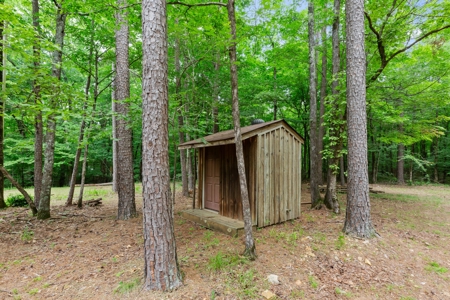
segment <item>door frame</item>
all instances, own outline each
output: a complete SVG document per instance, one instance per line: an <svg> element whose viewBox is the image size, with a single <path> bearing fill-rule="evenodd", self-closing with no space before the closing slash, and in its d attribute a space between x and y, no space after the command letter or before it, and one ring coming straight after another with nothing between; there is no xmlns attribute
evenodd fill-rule
<svg viewBox="0 0 450 300"><path fill-rule="evenodd" d="M207 208L205 208L205 199L206 181L206 167L207 169L206 162L206 153L209 149L208 148L210 147L205 147L203 152L202 155L203 164L202 171L202 183L203 187L202 192L202 209L214 213L219 214L220 210L220 204L219 206L219 210L217 211Z"/></svg>

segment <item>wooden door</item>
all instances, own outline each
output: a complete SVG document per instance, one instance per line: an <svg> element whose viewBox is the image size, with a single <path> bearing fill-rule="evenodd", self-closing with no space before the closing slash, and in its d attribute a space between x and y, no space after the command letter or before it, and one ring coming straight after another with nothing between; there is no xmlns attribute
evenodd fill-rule
<svg viewBox="0 0 450 300"><path fill-rule="evenodd" d="M218 147L212 147L206 149L205 166L205 178L204 201L204 208L216 211L219 211L220 207L220 155Z"/></svg>

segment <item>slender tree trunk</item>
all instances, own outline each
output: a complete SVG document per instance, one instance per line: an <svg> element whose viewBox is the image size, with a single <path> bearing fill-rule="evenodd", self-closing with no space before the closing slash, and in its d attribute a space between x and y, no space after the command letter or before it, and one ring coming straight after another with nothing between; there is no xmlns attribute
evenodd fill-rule
<svg viewBox="0 0 450 300"><path fill-rule="evenodd" d="M318 136L318 168L320 176L318 176L319 180L318 184L323 185L323 157L322 152L324 148L323 141L325 128L323 124L324 124L325 103L327 83L327 45L326 40L327 42L326 25L322 29L322 63L321 86L320 97L319 120L320 120Z"/></svg>
<svg viewBox="0 0 450 300"><path fill-rule="evenodd" d="M4 95L5 90L4 89L6 80L5 55L6 57L5 48L5 43L6 39L4 37L4 28L5 24L4 20L0 20L0 65L0 83L2 87L2 91ZM3 149L4 145L4 117L5 97L2 95L0 95L0 167L4 168L3 167L4 163L4 153ZM5 208L6 204L4 198L4 176L2 172L0 172L0 208ZM3 4L5 0L1 0L0 3Z"/></svg>
<svg viewBox="0 0 450 300"><path fill-rule="evenodd" d="M309 69L310 73L309 78L310 88L309 92L310 100L310 112L309 116L310 128L310 178L311 204L311 208L321 208L321 199L318 187L320 172L318 169L318 141L317 118L317 92L316 88L317 84L317 77L316 54L315 48L314 15L314 10L313 1L308 1L308 28L309 50Z"/></svg>
<svg viewBox="0 0 450 300"><path fill-rule="evenodd" d="M88 75L85 88L85 101L83 105L83 118L81 123L77 147L75 157L71 178L70 183L69 193L66 202L66 206L71 206L74 194L78 169L79 161L80 159L86 124L86 115L87 117L86 111L88 106L89 96L89 92L91 84L92 61L94 41L94 19L91 23L92 29L90 46L89 55L89 64Z"/></svg>
<svg viewBox="0 0 450 300"><path fill-rule="evenodd" d="M44 161L42 181L37 218L40 219L45 219L50 218L50 203L54 158L54 153L56 133L56 117L54 112L47 117L47 130L45 138L45 142L46 146L44 154L45 158ZM62 4L55 3L57 7L56 21L55 44L57 48L53 53L53 60L52 75L59 82L61 78L62 64L62 53L64 42L66 14L63 11ZM56 109L58 102L58 93L51 97L50 109Z"/></svg>
<svg viewBox="0 0 450 300"><path fill-rule="evenodd" d="M43 123L41 107L41 96L39 80L40 58L40 41L41 35L39 13L39 0L32 0L32 14L35 37L35 41L33 45L34 61L34 71L35 77L33 81L33 89L37 111L35 117L35 125L34 160L34 198L35 206L39 208L42 181L43 157Z"/></svg>
<svg viewBox="0 0 450 300"><path fill-rule="evenodd" d="M228 17L230 24L232 42L229 48L231 82L232 102L232 113L233 117L235 141L236 147L237 165L239 177L241 197L242 202L244 223L245 239L245 249L243 255L252 260L256 259L256 249L253 237L252 228L252 220L250 208L247 184L245 172L245 165L241 135L238 89L237 51L236 48L236 29L235 8L235 4L234 0L229 0L227 5Z"/></svg>
<svg viewBox="0 0 450 300"><path fill-rule="evenodd" d="M215 133L219 132L218 110L219 100L219 83L220 61L220 53L221 52L217 51L215 60L214 65L214 73L213 94L213 103L212 107L213 121L213 133Z"/></svg>
<svg viewBox="0 0 450 300"><path fill-rule="evenodd" d="M399 185L403 185L405 184L404 177L404 154L405 148L404 144L400 143L397 147L397 182Z"/></svg>
<svg viewBox="0 0 450 300"><path fill-rule="evenodd" d="M368 176L367 147L366 93L366 85L365 81L366 67L366 61L364 45L364 0L346 0L346 36L347 70L347 113L348 135L348 176L346 217L343 231L347 234L361 238L368 238L373 237L376 233L371 221Z"/></svg>
<svg viewBox="0 0 450 300"><path fill-rule="evenodd" d="M434 181L435 183L439 183L438 168L438 162L439 144L439 140L438 138L434 138L433 143L434 147L433 145L434 167Z"/></svg>
<svg viewBox="0 0 450 300"><path fill-rule="evenodd" d="M178 37L175 40L175 70L176 74L175 83L176 89L175 93L178 104L178 125L179 141L179 145L185 142L184 124L183 113L183 103L182 98L180 94L181 90L181 79L180 56L180 41ZM187 197L189 195L188 180L186 166L186 154L187 150L183 149L184 150L180 150L180 159L182 179L182 192L183 196ZM174 22L178 23L178 19Z"/></svg>
<svg viewBox="0 0 450 300"><path fill-rule="evenodd" d="M119 10L116 15L116 21L118 29L116 32L116 77L115 81L116 93L116 107L118 115L117 126L117 150L119 159L118 164L117 176L118 182L118 214L117 218L120 220L126 220L137 216L136 210L135 197L134 172L132 146L132 130L129 111L130 81L129 78L129 30L126 9L127 4L125 0L116 0Z"/></svg>
<svg viewBox="0 0 450 300"><path fill-rule="evenodd" d="M86 143L84 150L83 160L82 169L81 179L79 195L77 202L77 206L78 208L82 208L82 204L84 191L85 179L87 167L88 148L88 144Z"/></svg>
<svg viewBox="0 0 450 300"><path fill-rule="evenodd" d="M115 82L116 78L115 69L115 65L113 62L112 69L113 78L112 81L111 95L112 113L112 151L113 156L112 160L113 164L113 169L112 186L113 192L118 192L118 182L117 178L118 170L118 165L117 142L117 124L116 115L117 111L116 106L116 98L115 93L116 87Z"/></svg>
<svg viewBox="0 0 450 300"><path fill-rule="evenodd" d="M149 290L172 290L182 285L181 277L177 261L176 246L173 223L173 209L170 194L169 160L168 151L168 84L167 29L166 0L142 0L143 62L143 80L142 87L143 105L142 128L143 154L142 158L143 164L143 178L142 182L143 190L144 254L145 267L144 272L144 287Z"/></svg>
<svg viewBox="0 0 450 300"><path fill-rule="evenodd" d="M345 170L344 155L341 155L340 160L340 182L341 186L345 186L346 185L345 174Z"/></svg>

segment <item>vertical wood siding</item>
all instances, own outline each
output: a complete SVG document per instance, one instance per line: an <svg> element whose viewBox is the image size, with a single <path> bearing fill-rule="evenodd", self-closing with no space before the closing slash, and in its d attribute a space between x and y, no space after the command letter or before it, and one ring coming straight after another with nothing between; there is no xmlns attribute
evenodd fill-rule
<svg viewBox="0 0 450 300"><path fill-rule="evenodd" d="M292 133L283 128L277 128L272 131L260 134L258 142L258 169L256 173L257 181L257 193L256 198L258 210L257 223L258 228L282 222L299 217L301 209L301 141L296 138Z"/></svg>

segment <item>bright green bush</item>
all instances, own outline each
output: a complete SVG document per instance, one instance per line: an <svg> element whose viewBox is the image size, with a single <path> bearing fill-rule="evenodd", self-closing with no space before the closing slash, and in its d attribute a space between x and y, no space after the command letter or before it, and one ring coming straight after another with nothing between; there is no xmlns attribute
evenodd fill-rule
<svg viewBox="0 0 450 300"><path fill-rule="evenodd" d="M6 203L9 207L24 207L29 205L22 194L17 194L19 195L11 195L7 198ZM33 198L32 196L29 197Z"/></svg>

